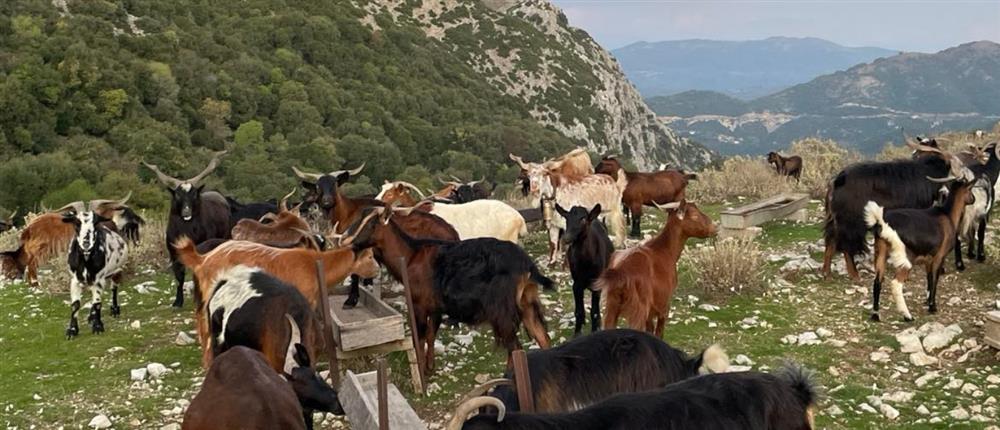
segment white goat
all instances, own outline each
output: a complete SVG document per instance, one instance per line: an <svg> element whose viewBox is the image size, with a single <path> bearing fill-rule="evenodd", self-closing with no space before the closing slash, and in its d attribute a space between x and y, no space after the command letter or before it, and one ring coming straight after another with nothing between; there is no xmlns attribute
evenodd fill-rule
<svg viewBox="0 0 1000 430"><path fill-rule="evenodd" d="M520 236L527 234L527 226L524 219L517 210L503 202L495 200L476 200L471 202L460 204L449 204L429 202L421 202L416 206L422 210L428 210L432 214L441 218L453 226L458 233L461 240L476 238L487 237L518 243Z"/></svg>

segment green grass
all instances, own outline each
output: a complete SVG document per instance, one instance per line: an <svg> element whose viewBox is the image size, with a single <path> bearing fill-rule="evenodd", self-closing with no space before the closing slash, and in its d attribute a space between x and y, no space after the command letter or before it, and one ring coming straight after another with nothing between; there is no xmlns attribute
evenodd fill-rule
<svg viewBox="0 0 1000 430"><path fill-rule="evenodd" d="M683 264L665 340L679 348L693 353L718 342L735 358L740 353L752 358L754 370L766 370L791 359L815 370L820 384L835 391L821 404L817 422L819 428L878 428L882 429L985 428L986 424L953 422L946 413L956 406L982 404L989 395L1000 397L1000 389L987 387L986 377L1000 372L993 352L980 352L961 365L950 357L939 367L942 377L919 389L913 381L927 370L908 365L906 354L899 353L894 335L905 328L931 321L960 324L964 332L958 339L982 336L972 317L997 296L996 254L985 264L971 262L967 271L957 276L952 269L941 284L938 316L928 315L918 299L923 290L922 276L915 274L907 285L910 308L917 320L913 324L902 323L890 306L883 313L884 323L867 322L868 311L859 305L869 294L844 291L855 288L841 276L826 281L810 273L779 274L781 262L765 264L766 279L784 276L793 285L788 292L766 287L736 294L706 296L692 273ZM176 333L193 329L191 304L181 311L170 308L171 294L164 271L128 278L122 296L124 316L116 321L105 314L106 334L92 335L85 323L80 337L70 342L63 337L69 309L66 292L34 292L19 283L0 288L0 423L13 428L83 428L96 413L107 413L119 428L157 428L180 418L160 414L177 406L178 399L190 399L197 390L193 385L202 374L198 346L175 346ZM437 358L437 370L429 376L432 389L426 397L414 394L410 388L408 367L403 352L389 355L393 381L425 421L442 423L456 399L473 387L477 378L501 376L505 369L506 353L494 346L489 328L482 327L469 347L454 347L454 334L469 332L470 327L443 328L438 340L450 348ZM766 223L758 240L767 253L807 253L804 245L820 240L820 224L781 222ZM547 266L543 270L559 282L558 292L546 293L548 325L555 345L572 337L572 295L568 273ZM903 414L896 421L857 411L867 396L900 390L915 392L913 401L895 406ZM151 362L180 363L175 372L167 374L159 385L132 387L128 371ZM844 347L830 345L790 346L781 342L782 337L822 328L833 331L833 338L848 342ZM522 243L527 251L542 263L548 249L544 232L534 231ZM988 394L981 398L942 388L952 375L978 386ZM341 363L341 368L361 372L374 369L373 357ZM894 349L888 364L870 362L868 355L883 345ZM914 411L922 403L946 421L932 425ZM661 213L644 218L643 231L652 235L663 225ZM154 279L161 292L144 295L137 294L132 285ZM740 328L742 321L752 316L768 325ZM721 308L713 313L697 308L701 303L714 303ZM844 411L837 418L823 412L834 404ZM722 205L708 205L703 210L716 218ZM956 307L945 304L954 295L965 301ZM133 319L143 322L140 330L128 328ZM897 366L907 367L909 372L895 375ZM109 353L111 347L123 347L124 351ZM330 428L329 421L318 428Z"/></svg>

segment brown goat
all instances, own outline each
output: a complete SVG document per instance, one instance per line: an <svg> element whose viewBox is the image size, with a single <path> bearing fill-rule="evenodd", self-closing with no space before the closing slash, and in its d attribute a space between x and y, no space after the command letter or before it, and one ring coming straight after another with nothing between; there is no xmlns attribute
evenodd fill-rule
<svg viewBox="0 0 1000 430"><path fill-rule="evenodd" d="M268 214L263 218L272 221L266 224L261 221L250 219L240 219L232 229L231 234L233 240L241 240L267 244L278 244L299 245L320 251L321 246L310 232L310 224L299 215L298 206L288 210L287 200L293 193L289 193L280 200L277 214Z"/></svg>
<svg viewBox="0 0 1000 430"><path fill-rule="evenodd" d="M664 170L655 172L634 172L624 171L628 182L622 196L622 203L627 208L631 218L631 227L630 236L637 237L641 236L640 227L641 219L644 206L660 205L684 200L686 187L691 180L696 180L698 175L676 170ZM595 173L606 174L616 179L619 170L624 170L619 161L615 157L606 156L600 161L595 169Z"/></svg>
<svg viewBox="0 0 1000 430"><path fill-rule="evenodd" d="M184 236L174 244L180 261L193 272L198 291L195 290L197 331L203 350L203 365L207 368L211 361L208 338L209 332L207 322L204 317L203 307L220 275L233 267L240 265L260 268L280 280L293 286L301 292L313 309L317 309L320 296L316 279L315 261L322 260L324 269L324 281L328 286L340 283L353 271L357 270L355 266L368 263L356 260L354 251L349 248L341 248L328 251L320 251L299 248L283 249L245 241L227 241L206 254L199 254L193 242Z"/></svg>
<svg viewBox="0 0 1000 430"><path fill-rule="evenodd" d="M798 181L799 181L803 165L803 161L801 157L797 156L784 157L775 152L769 152L767 155L767 162L775 165L776 171L779 175L794 177Z"/></svg>
<svg viewBox="0 0 1000 430"><path fill-rule="evenodd" d="M401 181L392 182L386 181L383 185L379 194L375 198L388 204L396 204L403 207L411 207L417 204L420 200L425 198L424 194L415 186L407 182ZM410 191L416 192L420 198L415 198Z"/></svg>
<svg viewBox="0 0 1000 430"><path fill-rule="evenodd" d="M578 177L593 174L594 170L589 156L584 148L577 148L553 160L547 160L541 163L524 162L522 158L513 154L509 154L510 159L516 162L521 169L517 180L522 183L522 195L527 196L531 193L530 177L540 175L540 171L546 171L569 177Z"/></svg>
<svg viewBox="0 0 1000 430"><path fill-rule="evenodd" d="M667 211L667 220L661 232L655 237L634 248L616 252L612 257L609 267L594 283L595 290L603 291L603 300L607 303L603 326L605 330L616 328L619 316L624 316L630 328L646 331L662 338L664 326L669 316L670 302L677 285L677 262L689 237L707 238L715 234L716 228L711 219L699 210L695 204L686 202L675 202L659 207Z"/></svg>

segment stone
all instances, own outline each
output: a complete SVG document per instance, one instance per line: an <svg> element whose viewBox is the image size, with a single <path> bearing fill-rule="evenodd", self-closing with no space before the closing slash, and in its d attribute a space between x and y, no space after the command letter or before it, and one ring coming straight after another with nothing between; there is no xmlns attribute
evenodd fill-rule
<svg viewBox="0 0 1000 430"><path fill-rule="evenodd" d="M921 405L916 408L916 412L921 415L925 416L930 415L930 411L929 410L926 406L922 405Z"/></svg>
<svg viewBox="0 0 1000 430"><path fill-rule="evenodd" d="M915 383L917 387L924 387L928 383L933 380L939 377L939 373L936 371L932 371L924 374L916 379Z"/></svg>
<svg viewBox="0 0 1000 430"><path fill-rule="evenodd" d="M748 366L752 366L754 363L750 358L745 355L741 354L740 354L735 357L734 362L739 365Z"/></svg>
<svg viewBox="0 0 1000 430"><path fill-rule="evenodd" d="M752 370L753 369L749 366L731 365L726 369L726 372L744 372Z"/></svg>
<svg viewBox="0 0 1000 430"><path fill-rule="evenodd" d="M131 328L135 330L139 330L141 327L141 325L140 321L136 320L133 320L130 325Z"/></svg>
<svg viewBox="0 0 1000 430"><path fill-rule="evenodd" d="M947 346L957 335L962 333L961 329L956 323L951 325L930 331L923 340L923 346L926 351L930 352Z"/></svg>
<svg viewBox="0 0 1000 430"><path fill-rule="evenodd" d="M904 332L896 335L896 339L900 344L900 351L909 354L909 353L924 352L924 350L920 339L916 333L908 333Z"/></svg>
<svg viewBox="0 0 1000 430"><path fill-rule="evenodd" d="M964 385L964 381L960 379L955 379L953 378L942 388L952 390L957 389Z"/></svg>
<svg viewBox="0 0 1000 430"><path fill-rule="evenodd" d="M841 372L835 367L832 366L827 369L828 373L832 376L837 377L841 375Z"/></svg>
<svg viewBox="0 0 1000 430"><path fill-rule="evenodd" d="M797 340L799 345L809 345L816 344L820 343L818 336L815 332L808 331L803 333L799 334Z"/></svg>
<svg viewBox="0 0 1000 430"><path fill-rule="evenodd" d="M181 330L177 336L174 343L177 345L184 346L194 344L195 340L189 335Z"/></svg>
<svg viewBox="0 0 1000 430"><path fill-rule="evenodd" d="M836 348L843 348L847 343L846 341L835 339L828 339L826 342L827 344L832 346Z"/></svg>
<svg viewBox="0 0 1000 430"><path fill-rule="evenodd" d="M882 404L879 409L884 416L890 420L894 420L899 417L900 414L898 410L891 406L887 404Z"/></svg>
<svg viewBox="0 0 1000 430"><path fill-rule="evenodd" d="M870 353L869 357L871 361L876 362L888 362L890 358L888 353L880 351L876 351L871 353Z"/></svg>
<svg viewBox="0 0 1000 430"><path fill-rule="evenodd" d="M979 387L974 384L970 383L965 383L961 388L961 393L966 394L972 394L980 389L979 388Z"/></svg>
<svg viewBox="0 0 1000 430"><path fill-rule="evenodd" d="M181 430L181 426L179 424L175 423L171 423L160 427L160 430Z"/></svg>
<svg viewBox="0 0 1000 430"><path fill-rule="evenodd" d="M872 406L877 408L881 406L883 404L882 399L878 396L872 395L870 395L866 397L867 403Z"/></svg>
<svg viewBox="0 0 1000 430"><path fill-rule="evenodd" d="M861 403L859 406L860 409L864 411L869 413L876 414L878 413L878 411L870 405L866 403Z"/></svg>
<svg viewBox="0 0 1000 430"><path fill-rule="evenodd" d="M969 420L970 416L969 412L960 406L947 413L950 417L956 420Z"/></svg>
<svg viewBox="0 0 1000 430"><path fill-rule="evenodd" d="M843 414L843 410L838 406L836 405L832 405L824 411L826 414L832 416L838 416Z"/></svg>
<svg viewBox="0 0 1000 430"><path fill-rule="evenodd" d="M88 427L98 429L104 429L112 427L112 423L107 416L103 414L100 414L94 417L93 417L91 421L89 422Z"/></svg>
<svg viewBox="0 0 1000 430"><path fill-rule="evenodd" d="M921 367L936 364L939 360L935 357L929 356L922 352L916 352L909 355L909 360L913 365Z"/></svg>
<svg viewBox="0 0 1000 430"><path fill-rule="evenodd" d="M815 332L819 337L824 338L830 337L834 335L835 334L831 331L825 328L818 328Z"/></svg>
<svg viewBox="0 0 1000 430"><path fill-rule="evenodd" d="M171 371L167 367L160 363L153 362L146 365L146 369L151 377L159 379L163 375Z"/></svg>
<svg viewBox="0 0 1000 430"><path fill-rule="evenodd" d="M142 381L146 378L147 374L147 368L138 368L130 370L130 379L133 381Z"/></svg>
<svg viewBox="0 0 1000 430"><path fill-rule="evenodd" d="M903 391L898 391L890 393L884 394L883 393L882 400L889 402L896 403L906 403L912 400L915 394L911 392Z"/></svg>
<svg viewBox="0 0 1000 430"><path fill-rule="evenodd" d="M794 335L787 335L783 337L782 336L781 341L784 345L785 344L795 345L798 341L798 337Z"/></svg>
<svg viewBox="0 0 1000 430"><path fill-rule="evenodd" d="M1000 375L995 374L991 374L986 378L986 382L990 384L1000 384Z"/></svg>
<svg viewBox="0 0 1000 430"><path fill-rule="evenodd" d="M708 312L712 312L717 311L721 308L720 307L710 304L702 304L698 306L699 309Z"/></svg>

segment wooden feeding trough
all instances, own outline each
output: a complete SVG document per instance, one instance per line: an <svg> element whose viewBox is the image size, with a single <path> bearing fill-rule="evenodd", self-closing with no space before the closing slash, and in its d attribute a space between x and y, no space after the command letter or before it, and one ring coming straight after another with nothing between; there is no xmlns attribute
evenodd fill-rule
<svg viewBox="0 0 1000 430"><path fill-rule="evenodd" d="M348 371L340 389L340 399L352 429L359 430L378 430L382 419L386 419L387 424L386 428L394 430L426 430L427 426L420 419L396 387L392 383L383 382L385 388L383 393L379 393L378 375L375 371L359 374ZM379 399L380 394L384 399Z"/></svg>
<svg viewBox="0 0 1000 430"><path fill-rule="evenodd" d="M756 227L766 222L777 219L785 218L804 210L809 200L809 195L800 193L785 193L750 204L721 212L721 229L719 233L721 237L746 236L756 235L760 231Z"/></svg>
<svg viewBox="0 0 1000 430"><path fill-rule="evenodd" d="M985 317L984 334L984 342L993 347L993 348L1000 349L1000 311L992 311L987 313Z"/></svg>

